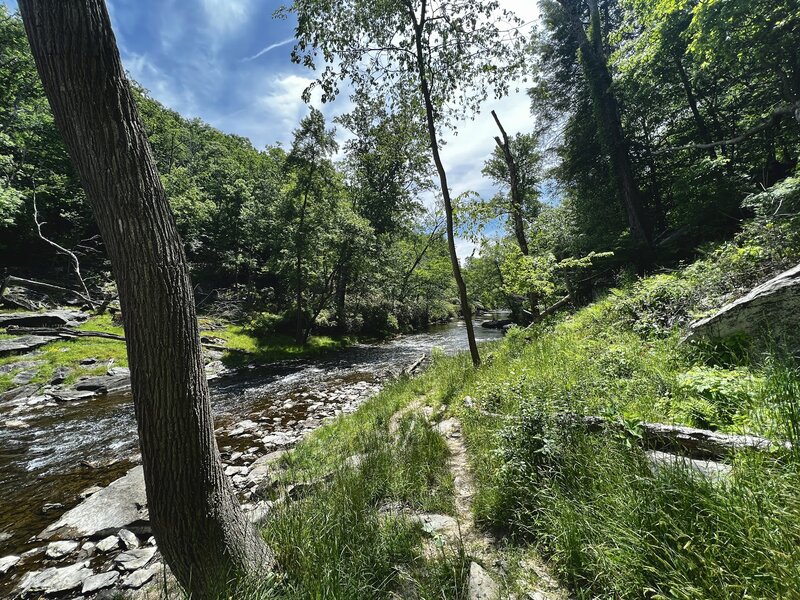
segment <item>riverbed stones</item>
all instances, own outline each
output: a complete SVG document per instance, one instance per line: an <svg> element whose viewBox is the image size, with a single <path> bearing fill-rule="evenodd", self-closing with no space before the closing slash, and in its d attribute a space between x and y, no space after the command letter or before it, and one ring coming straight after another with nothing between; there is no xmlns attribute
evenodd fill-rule
<svg viewBox="0 0 800 600"><path fill-rule="evenodd" d="M24 335L0 340L0 357L30 352L35 349L45 345L59 338L52 336Z"/></svg>
<svg viewBox="0 0 800 600"><path fill-rule="evenodd" d="M60 559L74 552L79 546L78 541L66 540L64 541L55 541L48 544L45 554L48 558L55 559Z"/></svg>
<svg viewBox="0 0 800 600"><path fill-rule="evenodd" d="M24 576L17 589L20 595L24 595L39 592L49 595L68 592L80 587L85 580L94 574L88 567L89 563L85 561L64 567L50 567L40 571L29 572Z"/></svg>
<svg viewBox="0 0 800 600"><path fill-rule="evenodd" d="M29 424L24 421L16 419L10 419L12 420L7 420L3 422L3 427L10 429L25 429L30 427Z"/></svg>
<svg viewBox="0 0 800 600"><path fill-rule="evenodd" d="M114 533L124 528L134 531L138 528L149 530L149 523L145 528L145 522L150 518L146 506L146 498L142 466L138 466L132 469L124 476L90 497L74 508L66 512L62 517L38 535L43 539L61 538L72 539L88 537L99 537Z"/></svg>
<svg viewBox="0 0 800 600"><path fill-rule="evenodd" d="M129 375L120 375L116 376L102 375L101 376L80 378L74 388L79 391L89 391L98 394L104 394L128 391L130 388L130 379Z"/></svg>
<svg viewBox="0 0 800 600"><path fill-rule="evenodd" d="M22 557L15 555L11 555L0 558L0 575L5 574L18 563L19 563Z"/></svg>
<svg viewBox="0 0 800 600"><path fill-rule="evenodd" d="M119 572L113 570L93 575L84 580L81 591L82 594L86 594L95 592L99 590L111 587L116 584L120 577Z"/></svg>
<svg viewBox="0 0 800 600"><path fill-rule="evenodd" d="M14 385L25 385L31 382L35 378L38 373L38 369L28 369L30 370L25 370L18 373L13 377L11 383Z"/></svg>
<svg viewBox="0 0 800 600"><path fill-rule="evenodd" d="M138 548L140 545L139 541L136 535L130 531L123 528L117 534L126 549L131 550Z"/></svg>
<svg viewBox="0 0 800 600"><path fill-rule="evenodd" d="M126 588L136 589L140 588L160 572L163 568L162 563L157 562L146 568L137 570L127 576L122 580L121 587Z"/></svg>
<svg viewBox="0 0 800 600"><path fill-rule="evenodd" d="M118 547L120 543L120 538L116 535L110 535L98 541L96 546L97 550L101 552L108 552Z"/></svg>
<svg viewBox="0 0 800 600"><path fill-rule="evenodd" d="M127 571L134 571L143 567L154 557L157 549L154 547L145 547L126 551L118 555L114 560L121 568Z"/></svg>

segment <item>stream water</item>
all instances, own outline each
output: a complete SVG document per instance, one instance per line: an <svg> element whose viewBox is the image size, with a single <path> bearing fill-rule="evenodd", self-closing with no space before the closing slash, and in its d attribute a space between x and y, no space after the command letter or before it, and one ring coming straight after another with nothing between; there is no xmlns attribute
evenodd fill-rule
<svg viewBox="0 0 800 600"><path fill-rule="evenodd" d="M126 472L138 459L136 428L130 394L116 394L86 400L49 404L43 408L32 407L30 414L21 416L30 427L22 429L0 428L0 556L22 552L34 546L29 540L79 501L80 492L90 486L107 484ZM466 349L466 334L463 322L455 322L382 343L356 345L319 359L290 361L247 370L212 382L212 402L218 430L222 431L238 421L258 415L276 431L306 421L316 424L310 411L319 410L322 403L338 396L349 398L348 390L368 389L376 391L387 372L397 372L437 346L449 354ZM501 332L482 328L476 323L475 331L479 341L499 338ZM218 439L223 450L233 451L229 437L224 432ZM0 422L8 417L0 404ZM331 409L324 417L337 413Z"/></svg>

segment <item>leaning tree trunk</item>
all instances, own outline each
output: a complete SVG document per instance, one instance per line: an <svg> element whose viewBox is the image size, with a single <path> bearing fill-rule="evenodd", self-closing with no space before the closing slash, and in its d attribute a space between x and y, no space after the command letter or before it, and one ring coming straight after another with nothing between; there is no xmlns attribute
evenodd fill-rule
<svg viewBox="0 0 800 600"><path fill-rule="evenodd" d="M125 332L151 524L162 555L181 584L196 598L210 597L231 579L263 573L271 561L269 551L240 509L222 465L216 442L190 279L184 251L119 56L107 9L102 0L19 0L19 4L34 57L57 124L80 176L111 259L125 321Z"/></svg>
<svg viewBox="0 0 800 600"><path fill-rule="evenodd" d="M421 22L417 23L412 10L411 17L414 23L416 46L416 55L419 74L426 115L426 121L432 154L439 178L445 209L447 240L452 269L458 290L460 304L466 327L469 347L472 360L474 366L479 366L481 361L475 337L472 319L472 311L468 298L466 284L463 278L455 246L453 209L445 170L440 156L429 83L426 74L422 43L423 27L425 15L423 10Z"/></svg>

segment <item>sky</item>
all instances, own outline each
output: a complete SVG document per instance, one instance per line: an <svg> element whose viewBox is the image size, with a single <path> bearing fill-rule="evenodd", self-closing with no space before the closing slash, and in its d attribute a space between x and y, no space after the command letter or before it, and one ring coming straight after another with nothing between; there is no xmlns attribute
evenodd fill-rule
<svg viewBox="0 0 800 600"><path fill-rule="evenodd" d="M312 80L313 72L290 61L294 27L294 20L272 18L280 3L273 0L106 0L123 62L130 76L146 88L154 98L188 118L198 117L223 131L248 137L257 149L277 143L289 146L295 128L309 109L301 100L301 93ZM442 153L453 196L471 189L489 198L495 191L491 183L481 175L482 166L492 151L497 130L489 111L495 109L509 134L532 130L529 101L522 83L519 90L498 101L490 98L474 120L459 124L457 137L449 135ZM500 0L501 6L513 11L527 23L537 18L536 2L529 0ZM344 93L333 103L317 105L329 121L350 108ZM457 245L460 257L468 256L476 246L467 240L459 239ZM15 0L0 0L13 11L17 9Z"/></svg>

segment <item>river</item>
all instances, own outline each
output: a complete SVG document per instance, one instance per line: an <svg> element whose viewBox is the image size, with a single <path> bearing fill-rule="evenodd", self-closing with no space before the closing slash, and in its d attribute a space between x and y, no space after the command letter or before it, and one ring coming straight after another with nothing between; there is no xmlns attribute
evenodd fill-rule
<svg viewBox="0 0 800 600"><path fill-rule="evenodd" d="M0 429L0 556L20 553L36 545L29 540L79 501L79 492L93 485L106 485L126 472L138 459L136 427L130 394L99 396L89 400L49 404L25 416L28 429ZM396 372L437 347L449 355L467 348L464 322L454 322L446 325L436 326L425 332L402 336L383 343L358 344L318 359L288 361L264 367L249 369L211 382L212 404L219 432L241 420L258 415L277 432L291 426L298 428L307 420L306 432L320 421L309 415L309 410L322 410L322 417L340 413L338 408L325 411L324 402L340 397L344 401L358 397L349 392L376 393L388 372ZM478 342L499 338L501 332L482 328L475 323ZM240 448L223 432L218 439L223 451L235 451ZM0 421L7 417L0 405Z"/></svg>

